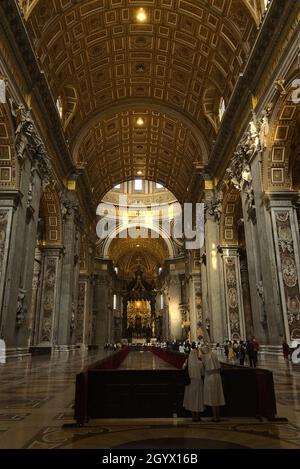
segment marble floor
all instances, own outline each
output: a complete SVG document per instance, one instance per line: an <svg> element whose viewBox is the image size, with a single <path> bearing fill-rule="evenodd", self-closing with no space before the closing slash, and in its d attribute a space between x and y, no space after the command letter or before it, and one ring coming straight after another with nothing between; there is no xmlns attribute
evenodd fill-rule
<svg viewBox="0 0 300 469"><path fill-rule="evenodd" d="M121 364L120 369L140 369L138 370L149 369L155 370L158 369L170 369L174 368L174 367L155 355L151 352L131 352Z"/></svg>
<svg viewBox="0 0 300 469"><path fill-rule="evenodd" d="M260 357L260 366L273 370L276 390L278 417L287 417L287 421L264 422L253 419L223 419L221 423L212 423L208 418L199 423L192 423L190 419L97 420L89 422L88 426L79 428L73 425L73 412L75 376L83 367L111 353L102 351L88 354L77 352L69 355L63 354L52 357L35 357L12 361L0 366L0 449L29 448L33 449L86 448L148 448L233 448L300 449L300 367L287 363L281 358ZM129 358L122 366L135 367L138 360L140 366L169 367L159 359L137 352L137 356Z"/></svg>

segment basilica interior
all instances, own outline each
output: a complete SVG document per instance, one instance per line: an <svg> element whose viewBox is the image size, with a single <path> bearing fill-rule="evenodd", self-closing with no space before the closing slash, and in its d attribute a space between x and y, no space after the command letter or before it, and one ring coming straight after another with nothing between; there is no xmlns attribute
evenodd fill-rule
<svg viewBox="0 0 300 469"><path fill-rule="evenodd" d="M6 346L5 363L0 363L0 448L126 448L168 442L176 447L293 449L300 447L300 365L283 359L282 344L300 345L300 24L300 4L291 0L0 0L0 335ZM80 370L111 354L111 346L184 342L205 342L214 347L226 340L239 341L255 337L260 345L259 366L273 371L278 420L226 419L217 425L207 421L193 426L187 419L99 420L82 429L64 425L73 421L75 379ZM187 232L173 229L187 206L192 207L190 225L203 234L203 241L190 250ZM147 355L127 358L124 367L166 369L172 365Z"/></svg>

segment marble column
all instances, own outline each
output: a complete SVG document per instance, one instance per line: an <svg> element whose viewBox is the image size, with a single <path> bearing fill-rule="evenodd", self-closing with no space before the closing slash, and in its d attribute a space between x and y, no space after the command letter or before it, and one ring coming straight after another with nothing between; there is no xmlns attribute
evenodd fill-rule
<svg viewBox="0 0 300 469"><path fill-rule="evenodd" d="M41 281L42 259L42 254L40 246L37 246L35 250L34 263L33 275L32 284L32 296L30 308L28 312L28 326L29 332L28 347L34 345L36 316L36 311L37 313Z"/></svg>
<svg viewBox="0 0 300 469"><path fill-rule="evenodd" d="M60 297L61 279L62 257L62 247L56 246L43 246L41 250L42 254L40 292L36 310L35 331L34 347L38 350L52 349L57 342L59 314L60 310Z"/></svg>
<svg viewBox="0 0 300 469"><path fill-rule="evenodd" d="M96 335L95 340L97 345L102 346L106 343L112 339L111 332L111 318L109 317L110 313L108 306L109 306L109 291L110 283L109 276L108 272L97 272L95 280L95 291L96 325Z"/></svg>
<svg viewBox="0 0 300 469"><path fill-rule="evenodd" d="M268 193L268 203L273 229L274 243L281 303L282 315L277 318L277 329L284 332L280 334L280 340L284 339L289 342L295 339L300 339L300 265L298 235L299 229L296 210L293 203L298 194L292 191L284 193Z"/></svg>
<svg viewBox="0 0 300 469"><path fill-rule="evenodd" d="M127 316L127 312L128 302L126 294L128 292L123 292L123 297L122 295L123 300L123 304L122 313L123 311L122 318L122 334L123 338L127 338L127 323L128 319Z"/></svg>
<svg viewBox="0 0 300 469"><path fill-rule="evenodd" d="M262 279L262 261L261 250L262 246L260 245L256 215L256 208L251 217L249 215L249 203L246 192L242 191L241 194L245 237L247 257L247 263L249 284L251 301L252 317L253 326L249 331L247 330L248 337L254 335L261 344L268 344L268 336L266 312L265 306L258 292L259 283Z"/></svg>
<svg viewBox="0 0 300 469"><path fill-rule="evenodd" d="M256 296L259 302L260 322L264 324L265 334L265 343L261 342L269 347L277 347L281 344L284 337L284 329L282 305L279 288L278 267L274 242L274 224L267 200L263 198L261 168L261 153L255 153L251 161L252 182L255 204L257 236L252 238L254 245L254 255L260 257L256 262L260 266L261 277L256 279L257 283L256 288ZM252 292L251 299L255 299L253 280L252 275L249 275L250 285ZM254 317L254 332L257 325L257 318ZM254 315L255 314L255 300L252 303ZM251 248L248 244L246 239L248 253ZM250 261L249 263L249 274L250 274ZM261 203L264 199L266 203ZM247 231L245 228L245 233L247 236ZM256 275L260 274L256 270ZM251 257L249 254L249 262Z"/></svg>
<svg viewBox="0 0 300 469"><path fill-rule="evenodd" d="M216 217L207 214L206 218L205 229L206 264L207 292L207 304L209 309L209 313L207 316L210 320L210 341L216 343L222 343L227 334L226 321L226 307L225 302L223 268L221 255L218 249L220 242L220 228L219 221L214 218Z"/></svg>
<svg viewBox="0 0 300 469"><path fill-rule="evenodd" d="M254 336L253 319L252 313L251 298L249 280L248 268L247 261L247 257L244 251L240 256L241 283L242 287L242 295L244 311L245 323L246 334L246 338Z"/></svg>
<svg viewBox="0 0 300 469"><path fill-rule="evenodd" d="M182 320L180 307L181 299L181 281L178 274L172 272L169 277L168 282L168 297L169 319L169 324L170 340L176 339L180 340L182 335L182 326L181 328Z"/></svg>
<svg viewBox="0 0 300 469"><path fill-rule="evenodd" d="M199 316L199 336L203 337L205 341L209 342L211 341L210 336L210 330L212 322L212 319L208 301L208 293L207 270L207 265L206 267L207 260L207 256L203 249L202 251L201 260L201 296L199 301L200 305Z"/></svg>
<svg viewBox="0 0 300 469"><path fill-rule="evenodd" d="M240 270L239 251L238 247L221 247L222 253L224 276L226 306L227 328L228 333L227 336L230 340L242 340L246 339L246 334L244 312L242 297L242 290Z"/></svg>
<svg viewBox="0 0 300 469"><path fill-rule="evenodd" d="M80 228L81 220L79 212L79 205L75 191L66 191L63 198L63 202L62 206L64 223L63 228L64 238L63 236L64 252L62 262L61 284L60 293L60 313L58 318L57 339L56 349L60 351L67 351L74 348L75 340L75 325L78 296L79 262L80 236Z"/></svg>
<svg viewBox="0 0 300 469"><path fill-rule="evenodd" d="M9 354L22 355L28 353L29 328L28 319L28 313L30 309L32 290L32 282L34 263L34 254L36 246L39 206L42 188L42 182L45 175L43 163L36 160L36 156L33 149L28 153L25 145L22 149L22 163L20 167L20 191L10 191L0 192L1 249L0 266L1 277L0 284L1 319L1 330L6 342Z"/></svg>

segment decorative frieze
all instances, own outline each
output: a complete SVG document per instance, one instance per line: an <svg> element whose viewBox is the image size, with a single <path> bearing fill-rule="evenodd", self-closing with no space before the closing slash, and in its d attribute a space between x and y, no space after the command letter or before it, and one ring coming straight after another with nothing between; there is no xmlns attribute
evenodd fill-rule
<svg viewBox="0 0 300 469"><path fill-rule="evenodd" d="M269 111L264 111L259 119L253 111L252 120L237 147L233 157L227 170L227 178L240 192L243 191L246 195L246 202L248 205L248 217L254 222L256 221L255 204L251 166L251 162L253 158L258 152L262 152L267 147L267 139L269 132L269 126L268 117Z"/></svg>
<svg viewBox="0 0 300 469"><path fill-rule="evenodd" d="M206 200L205 207L205 219L211 219L218 223L220 223L221 218L223 209L223 192L221 191L217 191L214 197L208 198L208 200Z"/></svg>
<svg viewBox="0 0 300 469"><path fill-rule="evenodd" d="M40 137L30 114L30 111L26 110L24 106L16 103L10 99L11 112L15 122L15 143L16 153L21 166L24 164L24 153L27 149L34 161L35 167L38 170L41 177L44 182L48 182L51 171L51 165L45 146Z"/></svg>
<svg viewBox="0 0 300 469"><path fill-rule="evenodd" d="M80 344L84 342L84 326L86 310L86 303L87 297L86 299L87 289L87 281L80 281L79 283L78 294L78 300L76 320L76 327L75 331L76 335L75 340L76 343Z"/></svg>
<svg viewBox="0 0 300 469"><path fill-rule="evenodd" d="M299 276L299 256L297 244L297 239L294 224L294 220L293 209L273 209L272 212L275 229L276 252L278 259L279 276L283 306L283 310L286 328L287 338L294 339L300 339L300 299Z"/></svg>
<svg viewBox="0 0 300 469"><path fill-rule="evenodd" d="M57 269L58 257L51 257L45 256L44 276L43 287L43 292L41 310L41 322L40 335L39 342L52 342L52 337L54 318L55 309L56 287Z"/></svg>
<svg viewBox="0 0 300 469"><path fill-rule="evenodd" d="M9 235L11 227L11 223L12 213L11 209L1 209L0 212L0 314L2 310L2 302L5 285L5 278L7 262L9 247Z"/></svg>
<svg viewBox="0 0 300 469"><path fill-rule="evenodd" d="M240 340L245 338L245 334L244 315L242 299L241 284L240 269L238 251L233 252L229 250L225 250L223 254L224 275L227 316L227 325L229 338L233 340Z"/></svg>

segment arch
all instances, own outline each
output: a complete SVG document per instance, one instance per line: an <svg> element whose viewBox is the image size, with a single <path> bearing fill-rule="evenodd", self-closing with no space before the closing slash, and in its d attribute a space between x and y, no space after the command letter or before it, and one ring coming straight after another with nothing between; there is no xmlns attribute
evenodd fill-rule
<svg viewBox="0 0 300 469"><path fill-rule="evenodd" d="M24 15L26 21L34 9L37 4L38 4L39 0L18 0L19 5Z"/></svg>
<svg viewBox="0 0 300 469"><path fill-rule="evenodd" d="M64 130L66 130L71 121L74 116L78 106L78 94L76 88L70 85L66 85L62 90L60 95L62 102L62 116L63 126Z"/></svg>
<svg viewBox="0 0 300 469"><path fill-rule="evenodd" d="M49 185L42 194L40 206L40 211L43 217L45 225L44 228L44 237L43 242L46 245L62 245L62 217L61 208L58 195L56 191L52 189Z"/></svg>
<svg viewBox="0 0 300 469"><path fill-rule="evenodd" d="M181 123L186 127L190 129L194 136L200 148L204 164L208 163L209 151L209 144L205 135L205 129L199 128L199 122L197 123L191 118L185 115L177 110L158 101L149 99L143 99L143 103L133 99L124 100L118 101L118 103L113 105L107 105L103 110L92 115L90 119L84 121L80 130L76 135L73 141L71 149L73 155L74 161L76 161L80 144L85 134L98 123L106 119L115 114L125 112L129 110L136 111L142 111L146 109L148 110L167 115Z"/></svg>
<svg viewBox="0 0 300 469"><path fill-rule="evenodd" d="M208 156L208 145L195 125L185 118L186 126L180 113L170 111L152 104L147 106L136 103L133 107L128 105L116 106L107 112L98 114L85 126L77 137L73 149L74 159L78 166L85 169L90 184L98 201L113 187L119 183L135 179L140 172L145 180L159 181L173 193L179 200L183 200L190 182L195 166L200 167L206 164ZM143 118L144 125L140 126L137 124L139 116Z"/></svg>
<svg viewBox="0 0 300 469"><path fill-rule="evenodd" d="M264 15L266 9L265 4L265 0L242 0L245 6L255 21L256 25L259 26Z"/></svg>
<svg viewBox="0 0 300 469"><path fill-rule="evenodd" d="M14 133L7 109L7 106L3 104L0 104L0 190L9 190L18 188L19 180L17 170L17 164L15 152Z"/></svg>
<svg viewBox="0 0 300 469"><path fill-rule="evenodd" d="M101 247L102 257L105 259L109 259L109 251L112 241L116 239L118 235L124 231L124 227L117 226L111 233L110 237L105 239ZM167 233L160 227L158 228L154 226L150 228L161 237L165 243L167 247L169 256L170 259L176 257L176 250L174 245L171 239L169 238ZM148 225L144 223L139 223L135 225L141 228L150 229ZM130 226L135 226L134 224Z"/></svg>
<svg viewBox="0 0 300 469"><path fill-rule="evenodd" d="M117 101L129 98L134 98L143 102L149 98L157 100L166 105L174 108L198 122L205 120L202 107L203 93L208 86L215 86L228 101L240 73L247 60L250 44L254 43L257 27L250 5L242 0L203 2L179 2L175 12L165 2L147 2L147 23L140 25L136 19L136 10L140 6L129 0L114 3L109 6L106 2L70 1L53 0L48 2L31 2L30 13L27 17L27 26L54 96L58 96L60 88L66 84L76 87L81 105L81 111L76 114L68 130L73 139L80 130L85 119L89 119L92 114Z"/></svg>

